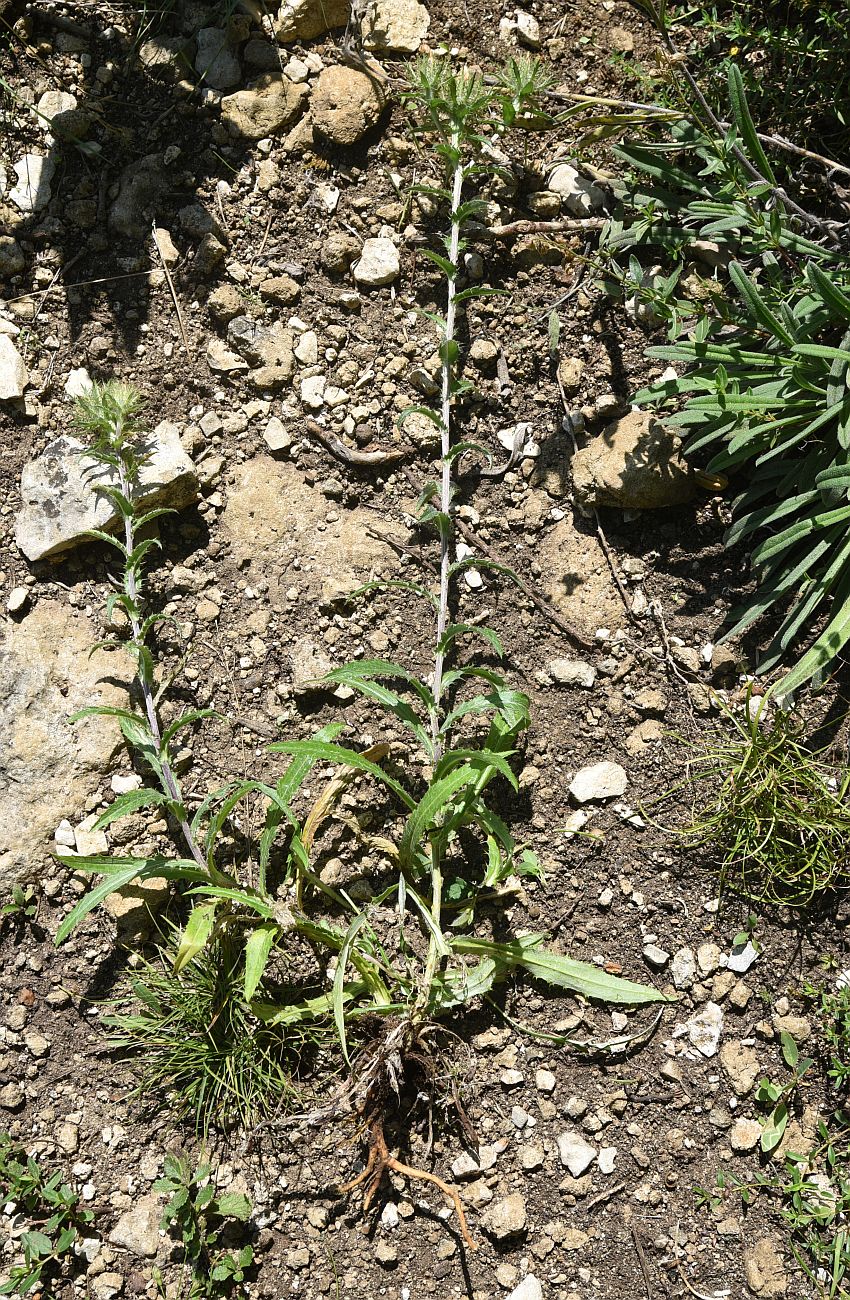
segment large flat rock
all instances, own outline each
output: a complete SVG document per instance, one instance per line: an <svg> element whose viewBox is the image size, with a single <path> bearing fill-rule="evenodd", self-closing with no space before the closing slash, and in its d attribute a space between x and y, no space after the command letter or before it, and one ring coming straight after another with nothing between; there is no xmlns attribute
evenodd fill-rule
<svg viewBox="0 0 850 1300"><path fill-rule="evenodd" d="M48 445L43 454L23 467L21 479L21 494L23 505L16 522L15 537L18 546L29 561L37 561L60 554L84 542L90 529L113 530L119 521L110 502L97 488L102 484L118 485L115 472L99 464L85 452L84 444L75 438L63 435ZM197 499L199 486L195 467L181 445L177 427L163 422L151 436L151 457L141 470L138 502L146 508L163 507L182 509Z"/></svg>
<svg viewBox="0 0 850 1300"><path fill-rule="evenodd" d="M132 676L131 660L100 650L88 655L98 635L84 615L56 601L42 600L20 624L6 621L0 646L0 892L17 880L37 878L48 860L49 842L60 819L73 814L93 791L122 743L118 725L109 718L90 718L73 725L66 719L85 705L127 705L127 694L115 679Z"/></svg>

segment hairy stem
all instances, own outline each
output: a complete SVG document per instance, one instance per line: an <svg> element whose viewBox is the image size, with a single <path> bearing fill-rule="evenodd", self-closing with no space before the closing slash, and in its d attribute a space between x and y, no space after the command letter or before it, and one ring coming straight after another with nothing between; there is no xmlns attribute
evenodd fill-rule
<svg viewBox="0 0 850 1300"><path fill-rule="evenodd" d="M137 675L141 689L150 732L160 754L163 781L169 796L177 806L182 806L182 797L180 789L167 757L162 752L162 736L151 685L146 672L141 667ZM185 814L177 818L188 849L194 861L206 871L207 865L205 858L198 845ZM124 457L119 454L118 465L120 488L127 501L132 501L132 485ZM135 549L135 527L133 515L128 513L124 518L125 532L125 545L128 557ZM126 574L126 591L133 605L137 607L138 589L135 572L128 568ZM129 617L134 641L140 649L143 644L141 623L137 613L130 612ZM123 429L118 429L119 436L123 438Z"/></svg>

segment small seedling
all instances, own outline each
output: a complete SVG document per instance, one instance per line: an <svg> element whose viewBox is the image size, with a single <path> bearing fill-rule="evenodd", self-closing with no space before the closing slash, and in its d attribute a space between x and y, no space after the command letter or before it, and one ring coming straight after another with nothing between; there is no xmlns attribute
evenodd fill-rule
<svg viewBox="0 0 850 1300"><path fill-rule="evenodd" d="M16 884L11 888L11 898L4 905L0 906L0 918L10 918L18 923L34 920L37 914L38 904L35 890L33 886L23 886Z"/></svg>
<svg viewBox="0 0 850 1300"><path fill-rule="evenodd" d="M185 1293L187 1300L207 1300L230 1295L242 1282L253 1261L253 1247L248 1243L235 1253L223 1248L220 1238L227 1221L246 1223L251 1213L251 1202L244 1194L236 1192L217 1196L210 1164L201 1163L194 1171L188 1160L179 1155L170 1153L165 1157L163 1177L154 1183L154 1190L169 1197L162 1216L161 1227L179 1237L183 1244L185 1269L189 1277L188 1288Z"/></svg>
<svg viewBox="0 0 850 1300"><path fill-rule="evenodd" d="M0 1295L25 1296L36 1290L46 1296L51 1294L53 1284L66 1262L73 1259L73 1247L91 1232L85 1231L95 1218L93 1212L82 1207L80 1194L64 1179L61 1171L47 1173L36 1160L15 1144L8 1134L0 1134L0 1192L3 1202L12 1203L14 1215L28 1218L30 1226L19 1239L24 1262L12 1266L8 1279L0 1286Z"/></svg>
<svg viewBox="0 0 850 1300"><path fill-rule="evenodd" d="M780 1143L787 1127L789 1116L789 1102L796 1093L804 1077L814 1064L812 1057L800 1057L799 1048L794 1038L788 1032L782 1032L780 1038L783 1060L792 1072L791 1078L780 1084L763 1077L755 1091L755 1100L764 1108L770 1108L769 1113L762 1123L761 1148L765 1154L771 1154Z"/></svg>

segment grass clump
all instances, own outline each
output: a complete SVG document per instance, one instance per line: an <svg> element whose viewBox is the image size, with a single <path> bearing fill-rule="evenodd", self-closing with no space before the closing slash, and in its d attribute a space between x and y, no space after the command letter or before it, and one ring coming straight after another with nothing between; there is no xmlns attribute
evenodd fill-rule
<svg viewBox="0 0 850 1300"><path fill-rule="evenodd" d="M721 884L756 903L805 907L828 892L846 887L850 879L847 854L850 843L850 810L845 799L850 788L850 772L838 781L833 768L807 746L795 715L768 708L767 703L751 695L744 713L726 711L727 728L712 745L688 764L694 785L694 818L686 833L708 847L720 864Z"/></svg>
<svg viewBox="0 0 850 1300"><path fill-rule="evenodd" d="M249 1127L279 1107L293 1092L291 1073L296 1061L295 1040L281 1029L264 1025L244 997L243 954L225 933L175 973L176 943L164 944L156 958L137 967L129 984L129 1007L112 1012L103 1022L111 1031L110 1046L127 1055L135 1074L135 1095L167 1099L176 1120L190 1120L197 1131L206 1134L210 1127L228 1129L237 1123Z"/></svg>

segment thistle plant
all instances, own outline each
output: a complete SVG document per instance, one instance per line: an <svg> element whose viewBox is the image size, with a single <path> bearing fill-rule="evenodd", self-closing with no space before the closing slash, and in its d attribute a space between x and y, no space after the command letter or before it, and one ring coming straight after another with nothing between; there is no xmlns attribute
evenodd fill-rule
<svg viewBox="0 0 850 1300"><path fill-rule="evenodd" d="M422 409L441 431L440 480L422 491L420 523L437 529L440 548L438 591L412 583L391 583L429 602L435 618L433 671L421 676L387 659L356 660L330 671L322 684L351 687L408 730L426 765L415 773L393 768L391 746L381 741L362 751L341 743L342 725L331 722L309 739L283 740L267 747L289 761L276 784L253 778L230 782L204 798L191 817L174 775L168 744L181 727L203 723L210 710L189 710L164 729L157 716L166 685L156 683L152 650L159 617L142 613L141 565L157 542L136 537L155 512L136 513L141 464L135 401L122 387L96 388L81 407L98 457L118 481L99 487L109 495L124 525L123 540L97 533L123 557L124 573L109 601L127 615L141 711L111 709L136 756L158 784L118 798L96 823L101 826L140 807L157 805L173 817L185 858L69 858L69 865L104 877L59 926L61 941L110 890L148 873L177 880L190 910L173 958L173 974L223 951L241 953L241 979L231 981L231 996L244 1005L246 1033L251 1022L338 1049L349 1078L322 1115L357 1114L370 1144L365 1169L342 1190L362 1186L367 1206L388 1170L434 1183L453 1201L469 1242L458 1195L439 1178L391 1154L383 1128L408 1079L416 1096L438 1086L437 1043L446 1041L439 1022L520 970L547 984L592 998L632 1005L665 1000L655 989L619 978L547 948L545 933L519 933L499 941L488 937L523 878L542 874L536 854L518 843L489 799L491 788L519 789L511 762L529 720L529 700L488 663L456 661L457 648L475 638L493 661L503 657L502 641L491 628L451 621L452 582L468 561L452 562L455 464L474 446L454 439L455 408L466 384L458 377L457 317L465 302L494 290L461 284L464 231L482 210L479 184L500 170L490 159L491 136L533 120L542 76L533 61L515 59L492 90L475 74L455 74L440 60L422 60L416 66L409 100L420 133L434 141L446 182L428 191L448 208L445 253L428 254L445 278L446 315L433 316L440 334L441 381L439 410ZM377 864L357 895L322 878L322 840L328 823L349 833L344 853L367 849ZM262 830L247 848L229 834L235 811L245 802L260 810ZM339 805L356 779L369 795L368 818ZM321 793L305 806L304 782L321 768L332 769ZM144 1032L153 1043L164 1012L149 1004ZM468 1125L457 1101L458 1121Z"/></svg>

